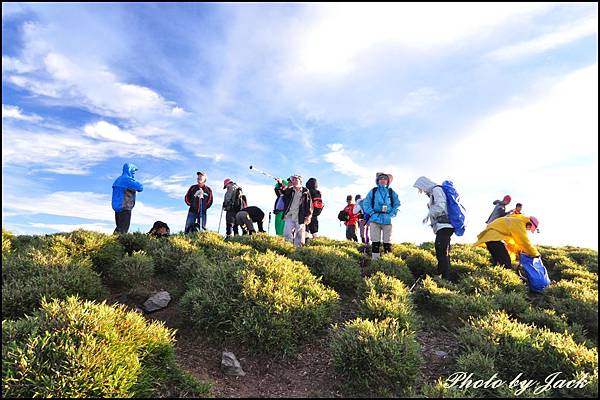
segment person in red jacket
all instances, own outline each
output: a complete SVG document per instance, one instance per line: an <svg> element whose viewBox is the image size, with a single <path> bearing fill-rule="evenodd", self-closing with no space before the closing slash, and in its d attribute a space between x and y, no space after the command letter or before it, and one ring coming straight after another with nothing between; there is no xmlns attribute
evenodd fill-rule
<svg viewBox="0 0 600 400"><path fill-rule="evenodd" d="M352 195L348 195L346 201L347 201L347 205L344 209L348 215L348 219L344 223L346 226L346 240L352 240L358 242L358 239L356 234L357 224L359 216L358 213L354 213L354 204Z"/></svg>

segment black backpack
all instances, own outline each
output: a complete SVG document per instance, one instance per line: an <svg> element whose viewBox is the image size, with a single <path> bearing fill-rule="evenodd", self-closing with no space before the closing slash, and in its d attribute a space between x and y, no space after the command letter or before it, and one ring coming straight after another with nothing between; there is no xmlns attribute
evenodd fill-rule
<svg viewBox="0 0 600 400"><path fill-rule="evenodd" d="M374 208L375 199L375 195L377 188L377 187L376 187L372 189L371 194L371 206L373 210ZM392 189L388 187L389 195L391 204L391 208L395 207L394 206L394 200L392 195L393 191Z"/></svg>
<svg viewBox="0 0 600 400"><path fill-rule="evenodd" d="M338 219L343 222L345 222L349 220L349 214L344 210L346 209L342 210L338 213Z"/></svg>
<svg viewBox="0 0 600 400"><path fill-rule="evenodd" d="M242 187L237 187L229 203L225 208L226 209L232 211L240 211L243 207L243 196Z"/></svg>

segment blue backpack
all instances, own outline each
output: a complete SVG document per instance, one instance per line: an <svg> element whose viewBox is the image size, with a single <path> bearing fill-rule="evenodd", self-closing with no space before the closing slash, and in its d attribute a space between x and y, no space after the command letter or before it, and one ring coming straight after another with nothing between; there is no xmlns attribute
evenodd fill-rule
<svg viewBox="0 0 600 400"><path fill-rule="evenodd" d="M520 254L520 262L524 269L526 274L530 291L540 293L551 283L546 269L540 257L530 257L522 253Z"/></svg>
<svg viewBox="0 0 600 400"><path fill-rule="evenodd" d="M459 195L455 189L451 181L445 180L441 186L446 196L448 217L450 223L453 227L457 236L462 236L465 231L465 209L460 202Z"/></svg>

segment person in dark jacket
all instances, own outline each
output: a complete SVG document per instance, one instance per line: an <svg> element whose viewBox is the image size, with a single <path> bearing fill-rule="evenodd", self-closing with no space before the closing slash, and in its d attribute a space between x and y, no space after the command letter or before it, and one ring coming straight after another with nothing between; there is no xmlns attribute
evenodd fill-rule
<svg viewBox="0 0 600 400"><path fill-rule="evenodd" d="M212 206L213 200L213 196L211 188L206 185L207 175L202 172L197 172L197 184L190 186L185 196L185 201L189 208L185 226L184 233L189 233L191 229L197 221L202 230L206 230L206 224L207 210Z"/></svg>
<svg viewBox="0 0 600 400"><path fill-rule="evenodd" d="M115 180L112 186L112 207L115 212L116 227L113 233L127 233L130 227L131 215L131 211L135 205L136 193L143 191L143 185L134 179L134 174L138 169L133 163L124 163L122 171L122 175Z"/></svg>
<svg viewBox="0 0 600 400"><path fill-rule="evenodd" d="M156 221L153 225L148 234L157 238L166 237L170 235L170 229L166 223L161 221Z"/></svg>
<svg viewBox="0 0 600 400"><path fill-rule="evenodd" d="M323 204L322 200L321 193L318 189L318 184L316 178L311 178L306 182L306 187L309 191L313 204L313 214L310 222L306 228L307 231L310 235L312 239L317 238L319 226L318 222L318 218L323 208Z"/></svg>
<svg viewBox="0 0 600 400"><path fill-rule="evenodd" d="M254 228L253 223L257 224L259 232L265 232L263 228L263 222L265 214L261 209L255 206L250 206L243 209L236 214L236 224L240 226L244 235L248 234L251 235L257 231Z"/></svg>
<svg viewBox="0 0 600 400"><path fill-rule="evenodd" d="M313 212L313 205L309 190L302 186L302 177L297 174L292 177L292 185L284 191L284 209L283 216L285 223L285 239L291 242L297 247L304 245L305 239L305 227L310 224Z"/></svg>
<svg viewBox="0 0 600 400"><path fill-rule="evenodd" d="M487 224L491 223L494 220L501 217L508 215L508 212L506 211L506 207L511 201L510 195L505 195L503 200L496 200L493 202L494 208L492 212L485 223Z"/></svg>
<svg viewBox="0 0 600 400"><path fill-rule="evenodd" d="M227 189L224 197L223 208L226 212L226 236L231 238L232 235L239 235L238 226L236 223L236 216L238 212L247 207L247 201L246 197L243 193L242 188L229 178L225 178L223 189Z"/></svg>

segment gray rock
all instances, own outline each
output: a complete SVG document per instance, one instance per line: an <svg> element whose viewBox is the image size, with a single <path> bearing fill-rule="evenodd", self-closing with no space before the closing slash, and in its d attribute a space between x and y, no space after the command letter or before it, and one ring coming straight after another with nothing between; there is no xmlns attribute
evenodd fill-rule
<svg viewBox="0 0 600 400"><path fill-rule="evenodd" d="M245 372L242 369L241 365L232 352L223 352L222 355L221 368L225 374L235 376L245 376Z"/></svg>
<svg viewBox="0 0 600 400"><path fill-rule="evenodd" d="M166 291L161 291L149 297L143 305L144 310L147 312L151 312L159 310L165 308L169 303L171 299L170 294Z"/></svg>
<svg viewBox="0 0 600 400"><path fill-rule="evenodd" d="M449 353L443 352L445 351L441 351L435 350L437 351L433 351L433 352L437 357L444 358L449 355L447 354Z"/></svg>

